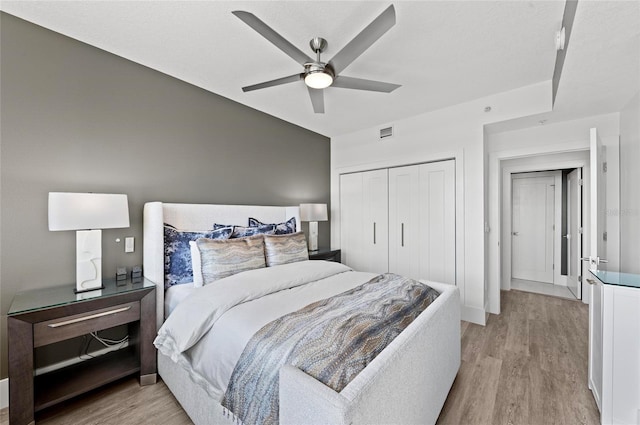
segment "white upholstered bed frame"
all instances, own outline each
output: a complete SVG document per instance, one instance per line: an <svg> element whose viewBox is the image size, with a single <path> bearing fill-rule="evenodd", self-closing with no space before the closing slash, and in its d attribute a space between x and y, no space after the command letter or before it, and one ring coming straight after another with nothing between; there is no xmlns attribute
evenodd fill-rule
<svg viewBox="0 0 640 425"><path fill-rule="evenodd" d="M280 424L426 424L435 423L460 366L460 306L458 289L450 285L428 282L442 294L339 393L333 390L296 368L285 365L280 372ZM145 277L157 284L157 326L162 325L164 308L164 249L163 222L185 230L197 230L210 229L213 223L246 225L249 216L265 222L281 223L294 216L300 224L298 207L242 206L194 204L174 204L151 202L144 205L144 232L143 255ZM221 405L210 398L202 388L192 382L187 373L168 358L158 353L158 373L196 425L221 424L234 424L233 420L224 415Z"/></svg>

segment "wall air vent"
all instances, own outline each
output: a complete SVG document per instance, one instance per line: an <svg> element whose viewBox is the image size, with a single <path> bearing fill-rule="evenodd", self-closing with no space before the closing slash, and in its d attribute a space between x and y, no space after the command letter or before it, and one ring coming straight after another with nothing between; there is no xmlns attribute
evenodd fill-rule
<svg viewBox="0 0 640 425"><path fill-rule="evenodd" d="M388 126L390 127L387 127L380 129L379 138L380 140L387 139L393 137L393 126Z"/></svg>

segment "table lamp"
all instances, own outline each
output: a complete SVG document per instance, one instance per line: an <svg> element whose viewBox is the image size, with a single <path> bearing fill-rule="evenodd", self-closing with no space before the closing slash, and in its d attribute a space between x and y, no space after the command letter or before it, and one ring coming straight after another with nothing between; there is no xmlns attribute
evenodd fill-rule
<svg viewBox="0 0 640 425"><path fill-rule="evenodd" d="M76 230L76 293L105 288L102 284L101 257L101 229L116 228L125 228L130 226L127 194L74 193L50 192L48 202L48 222L50 231L59 231Z"/></svg>
<svg viewBox="0 0 640 425"><path fill-rule="evenodd" d="M309 230L308 247L309 251L317 251L318 249L317 239L318 235L318 221L328 221L327 204L315 204L307 203L305 204L300 204L300 221L309 221Z"/></svg>

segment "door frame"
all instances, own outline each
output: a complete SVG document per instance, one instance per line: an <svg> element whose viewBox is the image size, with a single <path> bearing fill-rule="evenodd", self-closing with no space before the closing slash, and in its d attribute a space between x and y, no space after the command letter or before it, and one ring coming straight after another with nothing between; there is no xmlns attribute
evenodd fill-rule
<svg viewBox="0 0 640 425"><path fill-rule="evenodd" d="M554 269L553 274L553 285L567 286L566 276L561 275L561 226L558 224L562 222L562 173L559 169L551 171L525 172L512 172L503 176L509 179L508 183L503 181L504 190L510 192L503 197L503 214L505 227L504 231L510 235L512 233L513 199L513 180L519 178L554 177L554 220L553 247L554 251L553 256ZM509 276L509 279L505 279L510 291L511 287L513 250L512 238L508 238L508 253L506 245L503 255L503 261L508 266L505 272L504 277Z"/></svg>
<svg viewBox="0 0 640 425"><path fill-rule="evenodd" d="M589 160L574 159L550 161L542 165L521 166L503 167L503 161L522 158L531 158L589 151L588 143L583 140L576 141L554 145L554 149L550 150L548 146L533 146L508 150L492 152L489 154L488 201L489 206L488 221L485 226L488 237L486 243L488 247L488 257L486 261L487 285L488 298L486 312L494 314L500 314L500 292L504 287L502 252L506 251L503 242L502 210L503 194L506 188L502 187L503 177L503 172L519 172L582 167L585 187L589 187ZM583 253L588 247L584 245L588 239L588 235L583 235ZM589 201L589 195L587 190L586 200L583 196L583 205L587 205ZM583 210L584 223L588 223L588 216L585 217Z"/></svg>

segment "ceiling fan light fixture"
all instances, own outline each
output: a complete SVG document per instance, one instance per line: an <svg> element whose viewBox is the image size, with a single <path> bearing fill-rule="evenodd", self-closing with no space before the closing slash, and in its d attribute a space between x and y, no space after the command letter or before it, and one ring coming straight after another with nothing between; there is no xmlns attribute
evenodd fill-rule
<svg viewBox="0 0 640 425"><path fill-rule="evenodd" d="M310 71L305 77L304 81L307 86L316 89L323 89L329 87L333 82L333 77L328 73L323 70L317 70L313 71Z"/></svg>

